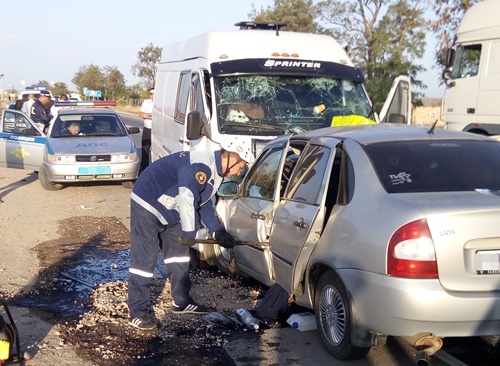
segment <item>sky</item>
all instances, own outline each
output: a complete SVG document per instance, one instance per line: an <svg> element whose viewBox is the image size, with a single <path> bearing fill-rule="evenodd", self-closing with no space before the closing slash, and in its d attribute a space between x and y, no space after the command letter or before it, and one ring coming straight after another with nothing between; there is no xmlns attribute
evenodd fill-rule
<svg viewBox="0 0 500 366"><path fill-rule="evenodd" d="M138 60L138 52L150 43L157 47L163 47L168 44L192 37L209 30L229 30L238 29L233 25L240 21L249 20L249 14L254 6L258 10L274 4L274 0L134 0L87 0L83 2L65 2L30 0L10 1L8 6L2 6L2 15L0 23L0 74L4 74L0 88L19 90L43 80L50 82L65 82L70 90L77 90L71 80L82 66L93 64L100 67L115 66L122 72L129 87L141 81L131 73L131 68ZM444 96L444 87L439 86L440 70L433 68L434 42L429 34L426 56L418 62L428 70L419 77L429 88L420 91L427 97L438 98Z"/></svg>

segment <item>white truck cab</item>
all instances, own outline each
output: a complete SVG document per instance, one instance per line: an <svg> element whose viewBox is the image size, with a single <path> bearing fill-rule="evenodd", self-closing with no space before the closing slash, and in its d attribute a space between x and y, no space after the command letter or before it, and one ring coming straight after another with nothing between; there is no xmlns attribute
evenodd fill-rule
<svg viewBox="0 0 500 366"><path fill-rule="evenodd" d="M446 68L442 73L447 86L445 93L442 117L449 129L471 132L486 135L500 135L500 62L500 20L498 16L500 9L500 0L484 0L472 6L464 15L458 27L454 43L447 55Z"/></svg>
<svg viewBox="0 0 500 366"><path fill-rule="evenodd" d="M232 31L210 31L193 38L164 47L157 73L153 110L151 160L156 160L173 152L200 149L216 150L225 139L245 138L251 145L255 157L268 141L284 134L298 133L334 125L388 122L411 123L411 95L409 78L398 79L397 83L400 87L393 91L389 103L380 117L373 111L372 104L363 85L365 78L362 70L354 66L343 48L330 36L306 33L280 31L281 24L243 22L235 24L241 29Z"/></svg>

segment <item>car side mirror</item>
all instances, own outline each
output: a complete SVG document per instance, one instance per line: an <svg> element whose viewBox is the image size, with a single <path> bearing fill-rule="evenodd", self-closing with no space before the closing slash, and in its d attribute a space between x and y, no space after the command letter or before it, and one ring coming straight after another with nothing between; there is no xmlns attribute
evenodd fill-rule
<svg viewBox="0 0 500 366"><path fill-rule="evenodd" d="M140 132L140 129L137 127L129 127L127 128L130 135L131 134L136 134Z"/></svg>
<svg viewBox="0 0 500 366"><path fill-rule="evenodd" d="M217 191L217 194L222 197L232 197L237 195L238 193L238 186L237 182L233 181L227 181L222 183Z"/></svg>

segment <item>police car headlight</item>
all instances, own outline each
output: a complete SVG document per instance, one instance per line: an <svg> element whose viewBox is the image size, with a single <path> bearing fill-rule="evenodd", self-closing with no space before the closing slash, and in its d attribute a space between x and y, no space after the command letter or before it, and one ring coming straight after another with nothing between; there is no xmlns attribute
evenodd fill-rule
<svg viewBox="0 0 500 366"><path fill-rule="evenodd" d="M124 154L116 154L111 156L111 161L114 162L131 162L137 160L138 157L136 152L132 152L134 153Z"/></svg>
<svg viewBox="0 0 500 366"><path fill-rule="evenodd" d="M76 159L74 155L63 155L47 154L47 161L53 163L72 163L76 162Z"/></svg>

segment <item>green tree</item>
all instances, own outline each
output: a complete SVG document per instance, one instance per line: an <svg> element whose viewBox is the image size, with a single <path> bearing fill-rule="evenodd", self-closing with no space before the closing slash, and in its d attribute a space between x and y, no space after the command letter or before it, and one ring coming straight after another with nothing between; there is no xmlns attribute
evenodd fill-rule
<svg viewBox="0 0 500 366"><path fill-rule="evenodd" d="M479 2L479 0L431 0L432 6L436 19L429 21L429 25L432 31L435 35L438 41L436 45L435 56L436 65L442 68L445 64L446 52L451 46L459 24L465 12L473 5Z"/></svg>
<svg viewBox="0 0 500 366"><path fill-rule="evenodd" d="M132 66L131 71L134 76L137 76L143 79L143 83L146 90L154 87L155 78L156 78L158 64L161 58L162 48L153 46L150 42L146 47L142 48L138 53L138 61Z"/></svg>
<svg viewBox="0 0 500 366"><path fill-rule="evenodd" d="M68 88L66 84L62 82L56 82L52 88L51 89L51 93L52 91L53 95L60 95L64 94L67 95L70 93Z"/></svg>
<svg viewBox="0 0 500 366"><path fill-rule="evenodd" d="M78 72L73 76L72 83L76 85L79 93L84 95L84 88L91 90L101 90L105 84L105 76L101 68L93 64L85 65L80 67Z"/></svg>
<svg viewBox="0 0 500 366"><path fill-rule="evenodd" d="M126 86L124 75L118 70L117 66L105 66L103 70L104 77L103 92L103 97L106 99L116 100L121 97L125 97L128 93Z"/></svg>
<svg viewBox="0 0 500 366"><path fill-rule="evenodd" d="M332 34L339 42L348 44L350 48L350 55L358 66L364 70L367 78L367 88L376 105L376 110L380 110L383 102L392 84L394 77L400 74L407 74L411 76L413 84L421 87L425 87L421 81L417 79L418 73L426 70L421 66L416 64L415 60L422 57L425 45L426 20L422 17L428 0L322 0L317 3L317 12L322 22L322 32Z"/></svg>
<svg viewBox="0 0 500 366"><path fill-rule="evenodd" d="M253 21L258 22L287 23L287 26L282 28L284 30L302 32L316 32L318 29L318 25L315 21L313 0L274 0L274 7L269 6L265 9L261 8L258 12L252 4L252 10L249 16Z"/></svg>

